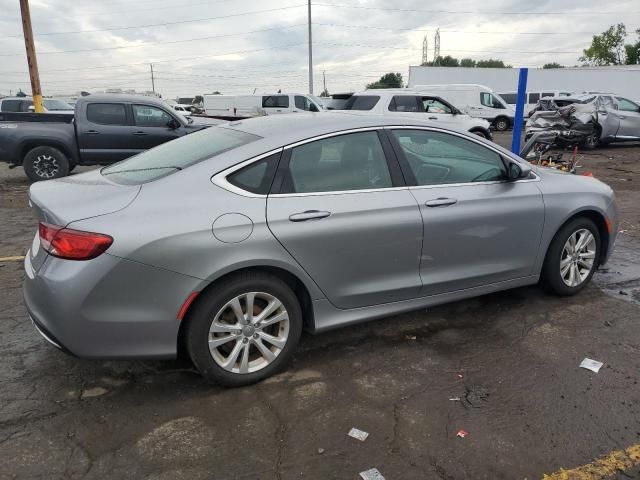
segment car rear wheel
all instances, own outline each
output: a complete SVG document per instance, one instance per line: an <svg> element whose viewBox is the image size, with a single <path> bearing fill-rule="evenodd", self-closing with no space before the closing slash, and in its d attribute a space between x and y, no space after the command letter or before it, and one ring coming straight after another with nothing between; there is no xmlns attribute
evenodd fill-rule
<svg viewBox="0 0 640 480"><path fill-rule="evenodd" d="M543 268L541 280L545 287L556 294L566 296L576 294L588 284L595 272L600 254L601 242L599 231L593 221L587 218L576 218L560 229L552 241L548 251Z"/></svg>
<svg viewBox="0 0 640 480"><path fill-rule="evenodd" d="M592 150L598 147L600 143L600 133L597 129L585 138L582 145L585 150Z"/></svg>
<svg viewBox="0 0 640 480"><path fill-rule="evenodd" d="M302 313L298 300L289 286L277 277L261 272L247 272L224 280L199 298L189 314L186 335L187 348L193 362L206 380L227 386L242 386L257 382L272 375L286 365L293 355L302 331Z"/></svg>
<svg viewBox="0 0 640 480"><path fill-rule="evenodd" d="M48 180L66 176L69 172L69 161L65 154L59 150L52 147L42 146L31 149L25 156L23 161L23 165L25 172L29 179L35 182L43 180Z"/></svg>

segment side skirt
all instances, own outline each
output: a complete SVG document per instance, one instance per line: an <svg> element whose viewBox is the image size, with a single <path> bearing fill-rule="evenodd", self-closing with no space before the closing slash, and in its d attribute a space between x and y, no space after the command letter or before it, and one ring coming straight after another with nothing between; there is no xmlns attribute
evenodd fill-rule
<svg viewBox="0 0 640 480"><path fill-rule="evenodd" d="M410 311L460 300L518 287L536 284L539 279L539 275L535 275L473 288L397 302L383 304L346 310L342 310L335 307L326 299L314 300L313 305L315 324L312 333L318 333L333 329Z"/></svg>

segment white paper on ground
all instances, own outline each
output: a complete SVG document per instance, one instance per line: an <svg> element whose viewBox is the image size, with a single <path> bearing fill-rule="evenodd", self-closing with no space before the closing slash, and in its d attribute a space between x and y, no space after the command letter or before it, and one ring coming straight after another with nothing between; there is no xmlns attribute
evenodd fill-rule
<svg viewBox="0 0 640 480"><path fill-rule="evenodd" d="M375 468L371 468L371 469L364 471L359 474L362 479L365 480L385 480L385 479L381 473Z"/></svg>
<svg viewBox="0 0 640 480"><path fill-rule="evenodd" d="M603 363L592 359L586 358L581 362L582 363L578 366L581 368L587 369L596 373L598 373L598 372L603 365Z"/></svg>
<svg viewBox="0 0 640 480"><path fill-rule="evenodd" d="M367 432L360 430L356 428L352 428L348 433L348 435L359 440L364 442L368 436L369 435Z"/></svg>

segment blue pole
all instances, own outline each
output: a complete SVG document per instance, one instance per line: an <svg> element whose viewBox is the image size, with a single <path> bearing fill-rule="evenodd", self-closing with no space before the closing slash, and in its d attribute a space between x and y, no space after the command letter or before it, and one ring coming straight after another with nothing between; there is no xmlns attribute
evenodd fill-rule
<svg viewBox="0 0 640 480"><path fill-rule="evenodd" d="M526 95L528 72L528 68L521 68L519 72L519 76L517 98L513 130L512 144L511 151L517 155L520 153L521 136L524 114L524 107L526 100Z"/></svg>

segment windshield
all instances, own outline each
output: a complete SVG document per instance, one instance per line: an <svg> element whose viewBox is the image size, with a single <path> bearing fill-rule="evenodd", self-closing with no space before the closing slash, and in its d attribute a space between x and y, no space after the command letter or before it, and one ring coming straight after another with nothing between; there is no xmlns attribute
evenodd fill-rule
<svg viewBox="0 0 640 480"><path fill-rule="evenodd" d="M146 151L128 159L102 169L101 173L117 183L130 184L137 184L149 182L183 169L227 151L257 140L262 137L241 131L220 127L211 127L203 130L166 143Z"/></svg>
<svg viewBox="0 0 640 480"><path fill-rule="evenodd" d="M55 99L43 99L43 103L45 108L50 111L53 110L57 110L64 111L68 110L73 111L74 107L67 103L63 101Z"/></svg>
<svg viewBox="0 0 640 480"><path fill-rule="evenodd" d="M319 109L326 110L326 107L323 102L320 98L314 95L308 95L317 105L317 106L321 108Z"/></svg>
<svg viewBox="0 0 640 480"><path fill-rule="evenodd" d="M354 110L365 111L373 109L376 104L380 98L379 96L371 95L354 95L349 98L344 107L344 110Z"/></svg>

